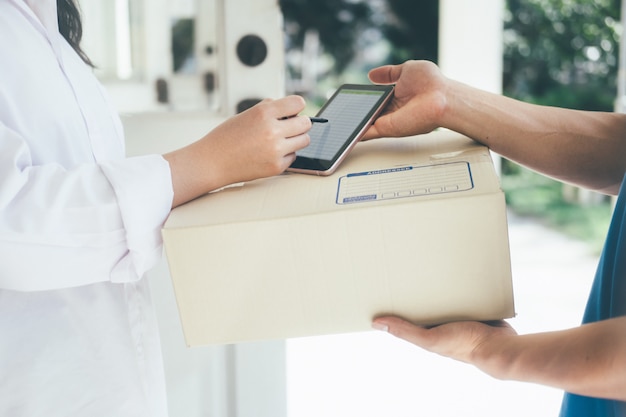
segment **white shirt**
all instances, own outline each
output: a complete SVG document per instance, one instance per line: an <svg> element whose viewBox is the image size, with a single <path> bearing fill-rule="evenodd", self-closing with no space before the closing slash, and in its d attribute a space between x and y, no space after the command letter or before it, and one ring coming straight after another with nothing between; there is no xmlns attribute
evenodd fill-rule
<svg viewBox="0 0 626 417"><path fill-rule="evenodd" d="M118 115L109 106L102 89L92 73L57 31L56 0L0 0L0 416L108 416L166 416L165 388L158 333L144 272L153 266L162 254L160 229L169 212L173 195L169 165L159 154L125 159L124 138Z"/></svg>

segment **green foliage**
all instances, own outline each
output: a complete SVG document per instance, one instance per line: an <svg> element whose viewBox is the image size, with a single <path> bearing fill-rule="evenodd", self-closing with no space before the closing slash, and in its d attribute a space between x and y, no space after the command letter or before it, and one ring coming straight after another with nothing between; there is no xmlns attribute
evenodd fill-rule
<svg viewBox="0 0 626 417"><path fill-rule="evenodd" d="M502 187L506 197L507 206L519 215L532 217L541 221L546 225L562 232L573 238L586 242L594 252L599 253L602 247L609 225L612 208L612 204L609 198L604 198L600 204L586 205L569 202L563 199L563 184L517 166L514 173L510 172L502 177Z"/></svg>
<svg viewBox="0 0 626 417"><path fill-rule="evenodd" d="M507 0L508 11L504 22L504 59L503 90L505 95L535 103L589 110L612 110L615 96L618 56L620 0Z"/></svg>
<svg viewBox="0 0 626 417"><path fill-rule="evenodd" d="M365 29L373 25L372 12L369 2L346 0L280 0L280 6L286 22L286 32L288 39L288 47L302 47L306 31L312 29L319 33L321 43L326 51L334 58L335 62L333 73L342 73L355 56L359 38Z"/></svg>
<svg viewBox="0 0 626 417"><path fill-rule="evenodd" d="M505 95L537 104L587 110L612 111L617 91L617 83L620 0L507 0L508 10L504 26L504 58L503 91ZM573 237L589 243L594 250L599 251L607 231L611 210L610 199L605 199L599 204L590 205L568 202L563 196L563 184L530 171L504 159L502 165L502 183L509 207L517 213L535 217Z"/></svg>
<svg viewBox="0 0 626 417"><path fill-rule="evenodd" d="M439 1L417 2L413 0L387 0L388 16L382 27L383 34L393 47L388 58L388 63L398 64L411 59L424 59L438 62Z"/></svg>
<svg viewBox="0 0 626 417"><path fill-rule="evenodd" d="M381 41L381 37L371 35L376 32L382 34L382 40L388 42L390 46L389 56L375 64L400 63L409 59L428 59L437 62L438 34L438 16L439 4L437 0L418 3L414 0L280 0L280 5L285 21L288 48L301 48L307 30L316 30L320 36L320 42L325 52L332 56L334 63L331 73L335 75L345 72L357 56L360 49L364 48L368 42L372 43Z"/></svg>
<svg viewBox="0 0 626 417"><path fill-rule="evenodd" d="M618 55L620 0L506 0L507 10L504 23L503 90L505 95L535 103L590 110L612 110L616 87ZM376 64L399 63L409 59L426 59L437 62L439 1L418 2L411 0L279 0L286 24L287 49L302 48L305 34L310 29L318 31L323 49L334 61L330 75L342 74L348 69L370 38L372 42L381 42L370 33L378 31L389 46L389 56Z"/></svg>

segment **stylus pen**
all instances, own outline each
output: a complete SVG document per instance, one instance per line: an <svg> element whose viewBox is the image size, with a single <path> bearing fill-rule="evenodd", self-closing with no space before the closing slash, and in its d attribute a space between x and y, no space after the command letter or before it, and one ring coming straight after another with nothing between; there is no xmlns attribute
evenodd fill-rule
<svg viewBox="0 0 626 417"><path fill-rule="evenodd" d="M312 123L327 123L328 121L328 119L317 117L309 117Z"/></svg>

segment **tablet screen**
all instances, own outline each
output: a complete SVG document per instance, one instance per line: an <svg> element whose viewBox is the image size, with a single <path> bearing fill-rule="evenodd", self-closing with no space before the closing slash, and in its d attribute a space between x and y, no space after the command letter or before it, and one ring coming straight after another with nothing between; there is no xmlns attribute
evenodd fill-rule
<svg viewBox="0 0 626 417"><path fill-rule="evenodd" d="M358 135L364 133L365 129L389 94L392 87L375 85L369 86L347 85L339 89L320 111L316 116L328 119L328 123L314 123L309 133L311 139L310 145L296 152L297 159L293 166L307 169L320 170L329 169L333 164L352 143Z"/></svg>

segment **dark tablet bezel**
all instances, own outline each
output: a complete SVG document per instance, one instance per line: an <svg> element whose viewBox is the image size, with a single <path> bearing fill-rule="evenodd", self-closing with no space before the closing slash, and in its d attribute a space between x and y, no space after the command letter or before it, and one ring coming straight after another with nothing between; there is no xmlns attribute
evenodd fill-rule
<svg viewBox="0 0 626 417"><path fill-rule="evenodd" d="M392 85L381 85L373 84L369 85L355 84L342 84L334 93L318 112L316 117L324 117L324 112L334 99L345 90L370 91L384 92L357 126L338 149L331 159L323 159L298 156L288 169L290 171L315 174L320 175L330 175L352 147L356 144L374 121L392 95L394 86Z"/></svg>

